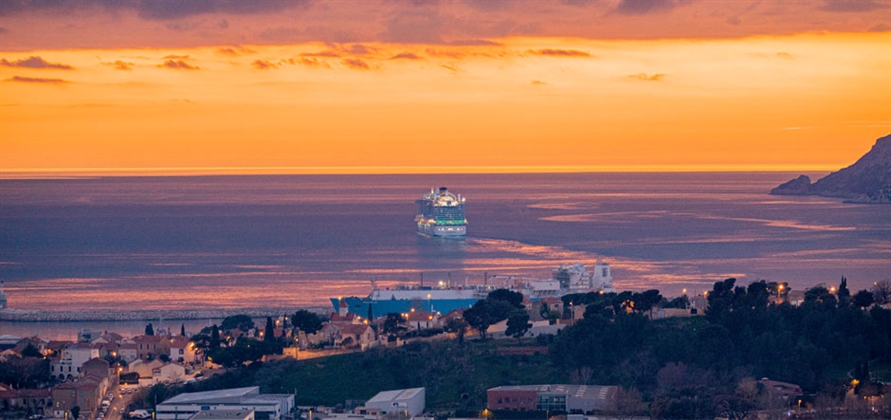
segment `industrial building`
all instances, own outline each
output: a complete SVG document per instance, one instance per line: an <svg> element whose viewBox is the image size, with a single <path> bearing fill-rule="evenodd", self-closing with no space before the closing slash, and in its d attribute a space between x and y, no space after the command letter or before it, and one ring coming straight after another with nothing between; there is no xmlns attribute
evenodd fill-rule
<svg viewBox="0 0 891 420"><path fill-rule="evenodd" d="M167 400L158 405L156 411L156 420L185 420L202 411L225 410L236 410L251 411L268 415L269 420L278 420L292 411L294 406L294 394L259 394L259 386L190 393L183 393Z"/></svg>
<svg viewBox="0 0 891 420"><path fill-rule="evenodd" d="M616 386L564 385L524 385L520 386L501 386L487 390L487 408L491 410L539 411L560 411L568 413L586 413L596 410L605 408L616 392Z"/></svg>
<svg viewBox="0 0 891 420"><path fill-rule="evenodd" d="M365 408L379 409L382 415L400 413L410 417L414 417L424 412L425 408L425 387L408 389L385 391L379 393L365 403Z"/></svg>

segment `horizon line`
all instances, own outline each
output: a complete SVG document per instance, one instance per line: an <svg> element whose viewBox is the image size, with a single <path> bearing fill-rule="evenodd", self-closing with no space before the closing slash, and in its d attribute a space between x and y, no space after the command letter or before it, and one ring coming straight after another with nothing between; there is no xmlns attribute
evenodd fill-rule
<svg viewBox="0 0 891 420"><path fill-rule="evenodd" d="M9 179L30 179L68 177L74 178L103 176L118 177L147 176L214 176L237 175L396 175L427 174L509 174L532 173L651 173L718 172L829 172L841 169L835 164L692 164L690 165L603 165L591 166L569 165L522 165L488 166L465 165L459 166L293 166L257 167L149 167L127 168L30 168L0 169L0 180Z"/></svg>

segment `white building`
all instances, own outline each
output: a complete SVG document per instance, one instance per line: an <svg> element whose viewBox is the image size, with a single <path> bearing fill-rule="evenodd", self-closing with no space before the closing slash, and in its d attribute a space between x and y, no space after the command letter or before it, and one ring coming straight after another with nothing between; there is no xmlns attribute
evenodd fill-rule
<svg viewBox="0 0 891 420"><path fill-rule="evenodd" d="M56 360L51 363L51 374L55 377L61 380L74 378L80 376L81 370L84 363L91 359L100 357L98 348L91 348L90 344L72 344L63 349L60 359Z"/></svg>
<svg viewBox="0 0 891 420"><path fill-rule="evenodd" d="M379 409L382 415L397 413L401 413L407 416L414 417L424 412L425 408L425 388L415 388L380 392L365 403L365 407L370 408Z"/></svg>
<svg viewBox="0 0 891 420"><path fill-rule="evenodd" d="M294 394L259 394L259 387L249 387L190 393L183 393L167 400L158 405L156 411L156 420L178 420L189 419L196 414L203 411L232 410L245 410L263 414L271 420L278 420L293 410L294 404Z"/></svg>

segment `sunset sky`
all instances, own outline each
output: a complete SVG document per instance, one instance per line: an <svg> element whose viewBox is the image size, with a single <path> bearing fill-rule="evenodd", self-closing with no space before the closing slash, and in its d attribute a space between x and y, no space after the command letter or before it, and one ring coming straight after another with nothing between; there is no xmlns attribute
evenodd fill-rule
<svg viewBox="0 0 891 420"><path fill-rule="evenodd" d="M45 1L2 0L0 8L0 173L8 176L48 172L145 173L322 173L671 170L834 170L855 162L879 137L891 133L891 0L815 1L621 0L507 1L482 0L400 1L223 1L111 0Z"/></svg>

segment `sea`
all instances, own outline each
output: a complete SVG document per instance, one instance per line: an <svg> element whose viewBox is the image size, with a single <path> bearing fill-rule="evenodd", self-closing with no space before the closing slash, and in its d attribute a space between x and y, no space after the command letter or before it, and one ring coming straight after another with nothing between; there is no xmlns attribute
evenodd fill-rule
<svg viewBox="0 0 891 420"><path fill-rule="evenodd" d="M598 260L610 265L617 290L659 289L664 296L695 295L711 289L714 282L734 277L739 285L761 280L787 282L794 291L818 285L837 285L843 276L855 292L891 276L891 206L850 204L834 198L770 196L769 189L800 174L779 172L733 173L604 173L400 175L268 175L136 177L81 177L62 179L0 179L0 273L11 309L50 311L269 307L292 308L330 305L329 297L368 295L372 279L381 287L421 283L481 284L495 274L547 279L558 265L579 262L591 266ZM468 233L465 238L432 238L417 234L414 220L419 196L443 185L465 198ZM2 322L0 333L19 332L14 323ZM813 180L826 174L808 173Z"/></svg>

